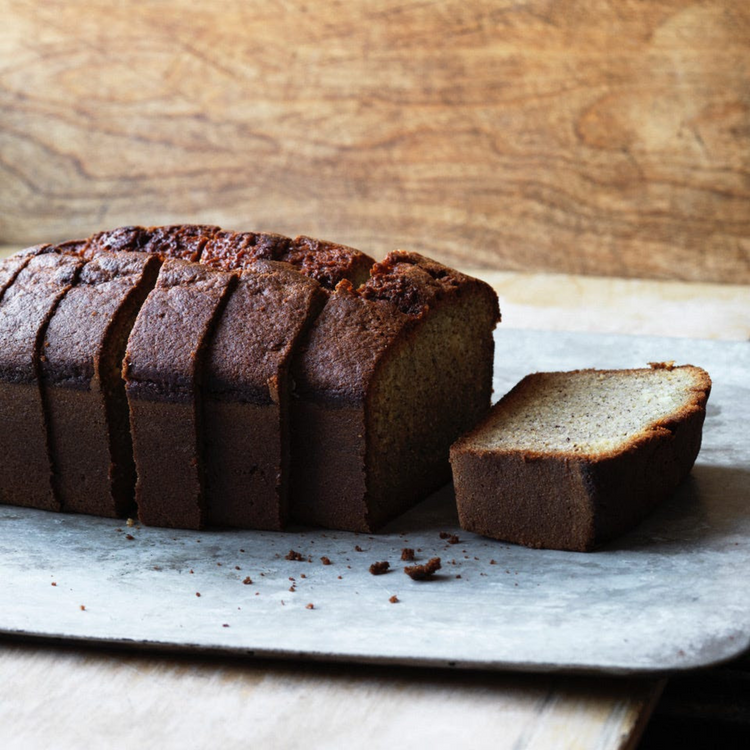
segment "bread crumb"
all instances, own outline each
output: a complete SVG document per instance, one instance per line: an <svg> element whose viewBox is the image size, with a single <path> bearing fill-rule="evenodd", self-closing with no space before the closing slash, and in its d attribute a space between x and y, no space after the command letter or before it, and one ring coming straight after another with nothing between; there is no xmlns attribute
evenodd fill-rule
<svg viewBox="0 0 750 750"><path fill-rule="evenodd" d="M451 535L447 540L449 544L458 544L460 541L459 537L456 535Z"/></svg>
<svg viewBox="0 0 750 750"><path fill-rule="evenodd" d="M300 553L294 550L290 550L288 554L286 555L285 560L305 562L304 556Z"/></svg>
<svg viewBox="0 0 750 750"><path fill-rule="evenodd" d="M83 611L87 610L86 609L86 606L82 604L80 606L80 610Z"/></svg>
<svg viewBox="0 0 750 750"><path fill-rule="evenodd" d="M251 576L247 576L243 579L242 583L246 585L248 585L252 584L252 579L249 577Z"/></svg>
<svg viewBox="0 0 750 750"><path fill-rule="evenodd" d="M404 572L412 578L412 580L425 580L431 578L437 570L441 569L441 561L439 557L435 557L430 559L428 562L422 565L408 566L404 568Z"/></svg>
<svg viewBox="0 0 750 750"><path fill-rule="evenodd" d="M133 535L129 534L128 534L124 537L128 540L134 540L135 538Z"/></svg>
<svg viewBox="0 0 750 750"><path fill-rule="evenodd" d="M228 625L230 624L225 623L222 626L222 627L227 628L231 627Z"/></svg>
<svg viewBox="0 0 750 750"><path fill-rule="evenodd" d="M414 549L410 548L403 548L401 551L401 561L413 561L415 558L415 554Z"/></svg>
<svg viewBox="0 0 750 750"><path fill-rule="evenodd" d="M197 592L195 593L196 597L201 597L201 596L200 592Z"/></svg>
<svg viewBox="0 0 750 750"><path fill-rule="evenodd" d="M55 582L51 582L51 586L55 586L56 588L57 584L56 582Z"/></svg>
<svg viewBox="0 0 750 750"><path fill-rule="evenodd" d="M313 603L309 603L306 605L306 609L310 610L314 609L314 605Z"/></svg>
<svg viewBox="0 0 750 750"><path fill-rule="evenodd" d="M451 537L451 535L449 532L441 531L439 534L440 539L444 539L443 540L447 539Z"/></svg>
<svg viewBox="0 0 750 750"><path fill-rule="evenodd" d="M389 598L389 602L392 603L398 603L399 601L398 597L395 595L394 595Z"/></svg>
<svg viewBox="0 0 750 750"><path fill-rule="evenodd" d="M497 564L495 560L493 559L490 560L490 565L495 565Z"/></svg>
<svg viewBox="0 0 750 750"><path fill-rule="evenodd" d="M133 527L135 524L135 520L132 518L128 518L126 522L126 525L129 527Z"/></svg>
<svg viewBox="0 0 750 750"><path fill-rule="evenodd" d="M369 572L373 575L380 575L384 574L389 571L390 565L388 561L379 561L381 562L376 562L370 565Z"/></svg>
<svg viewBox="0 0 750 750"><path fill-rule="evenodd" d="M355 545L354 550L358 552L363 552L363 550L359 545Z"/></svg>
<svg viewBox="0 0 750 750"><path fill-rule="evenodd" d="M332 563L332 561L326 556L324 556L320 558L323 565L331 565Z"/></svg>

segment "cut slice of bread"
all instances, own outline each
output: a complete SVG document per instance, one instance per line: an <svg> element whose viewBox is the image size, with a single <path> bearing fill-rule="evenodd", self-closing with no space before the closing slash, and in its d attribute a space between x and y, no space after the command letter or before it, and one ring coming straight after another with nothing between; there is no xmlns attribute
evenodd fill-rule
<svg viewBox="0 0 750 750"><path fill-rule="evenodd" d="M650 369L622 370L588 370L530 374L494 406L485 420L451 447L451 458L460 522L464 529L505 541L538 548L587 551L635 526L657 503L667 497L688 474L698 454L711 382L705 370L691 366L674 367L670 364L652 364Z"/></svg>

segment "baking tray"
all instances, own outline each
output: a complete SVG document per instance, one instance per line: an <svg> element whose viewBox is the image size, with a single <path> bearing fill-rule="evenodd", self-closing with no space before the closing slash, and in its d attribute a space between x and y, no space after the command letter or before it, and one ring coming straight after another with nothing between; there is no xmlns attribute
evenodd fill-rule
<svg viewBox="0 0 750 750"><path fill-rule="evenodd" d="M750 456L747 433L750 422L750 361L747 344L673 339L506 330L497 332L495 393L499 396L529 371L551 369L642 366L649 361L673 360L704 366L713 377L702 450L692 474L676 494L636 530L593 554L532 550L481 538L458 528L451 488L444 488L376 536L295 528L285 533L222 531L193 532L127 526L125 522L0 506L0 632L14 635L240 655L511 670L617 673L653 673L692 668L729 659L746 649L750 638ZM404 574L400 554L403 547L414 548L420 561L439 555L443 568L432 582L414 582ZM369 574L370 564L388 559L393 571L379 577ZM304 562L285 559L290 549L300 553ZM440 538L440 531L456 535L460 542Z"/></svg>

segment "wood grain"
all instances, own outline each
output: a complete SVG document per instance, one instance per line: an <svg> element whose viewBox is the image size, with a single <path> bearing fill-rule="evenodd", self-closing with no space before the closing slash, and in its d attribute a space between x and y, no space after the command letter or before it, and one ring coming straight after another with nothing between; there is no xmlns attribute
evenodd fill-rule
<svg viewBox="0 0 750 750"><path fill-rule="evenodd" d="M635 746L641 729L661 691L661 682L643 679L589 679L548 676L508 675L334 665L312 665L140 655L0 643L0 741L5 750L52 747L60 749L90 747L155 749L176 748L346 748L390 749L406 744L413 748L523 750L581 747L590 750L616 750Z"/></svg>
<svg viewBox="0 0 750 750"><path fill-rule="evenodd" d="M0 0L0 241L20 244L67 238L122 223L197 221L338 239L380 256L397 246L425 252L450 263L504 269L750 283L750 6L740 0L693 2L685 0L446 0L307 3L303 0L225 0L220 5L171 0L158 3L52 0L42 3Z"/></svg>

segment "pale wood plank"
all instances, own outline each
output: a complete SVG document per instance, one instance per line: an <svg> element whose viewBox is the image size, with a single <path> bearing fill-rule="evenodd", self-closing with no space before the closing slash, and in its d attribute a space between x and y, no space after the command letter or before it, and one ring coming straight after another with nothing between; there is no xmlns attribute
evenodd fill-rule
<svg viewBox="0 0 750 750"><path fill-rule="evenodd" d="M3 22L0 28L0 241L24 243L66 239L118 224L199 221L337 239L381 256L398 244L452 263L521 271L542 271L750 283L750 5L734 0L697 1L547 0L451 0L314 3L303 1L224 0L220 7L184 0L149 3L73 0L32 3L0 0Z"/></svg>
<svg viewBox="0 0 750 750"><path fill-rule="evenodd" d="M0 643L0 744L6 749L99 747L156 749L194 747L287 749L292 748L393 748L406 744L412 748L497 750L578 747L597 750L625 747L640 732L639 718L650 710L662 687L656 681L568 678L550 676L504 675L348 666L308 666L136 655Z"/></svg>

